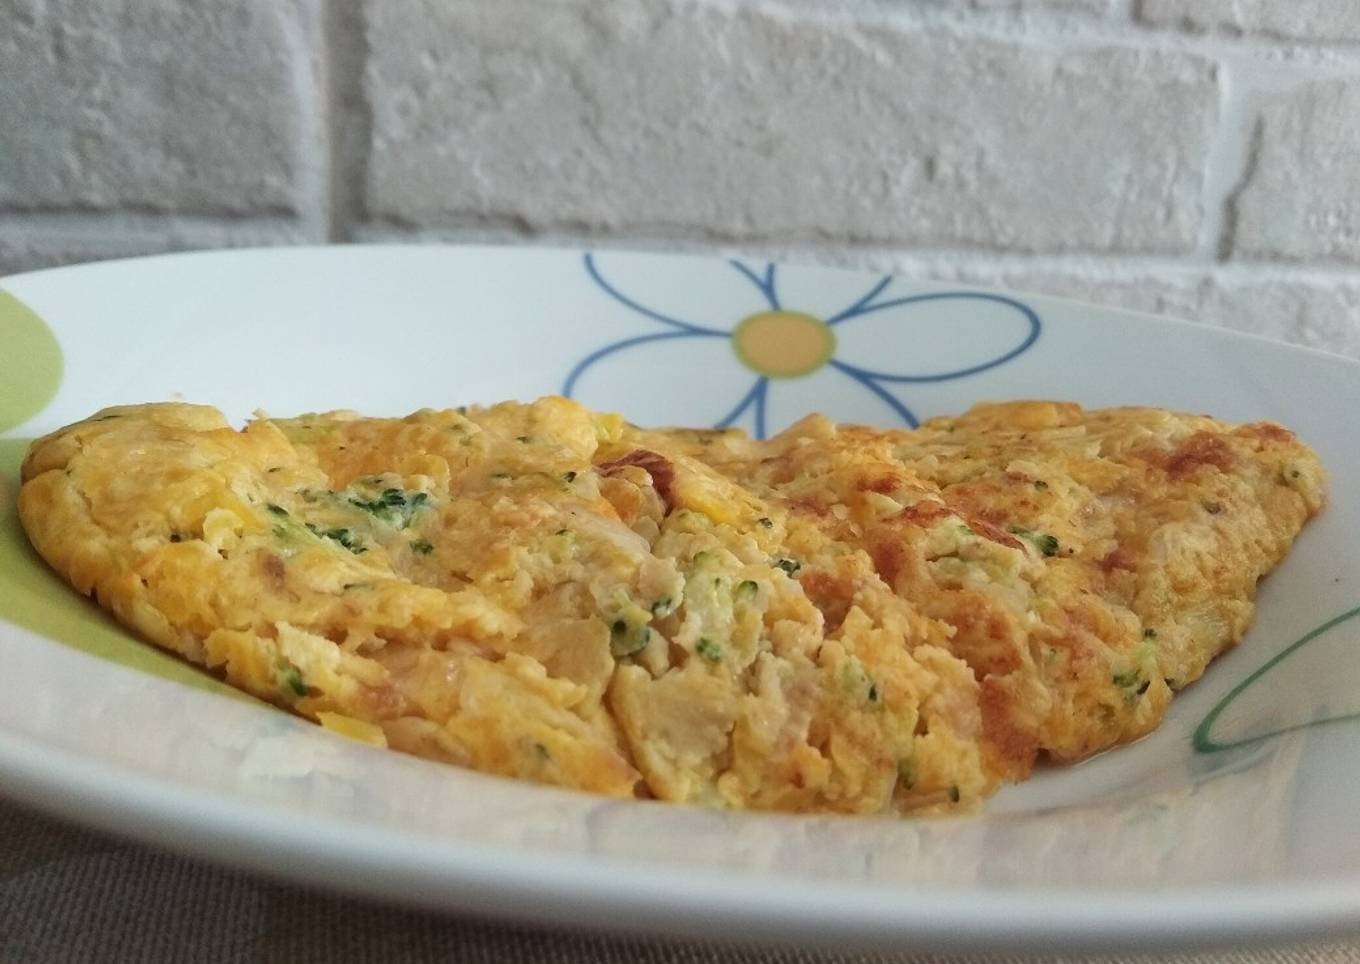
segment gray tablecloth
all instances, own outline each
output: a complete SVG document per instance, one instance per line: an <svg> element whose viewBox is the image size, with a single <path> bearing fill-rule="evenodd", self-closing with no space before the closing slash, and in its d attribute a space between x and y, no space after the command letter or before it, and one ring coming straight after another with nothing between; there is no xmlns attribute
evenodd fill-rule
<svg viewBox="0 0 1360 964"><path fill-rule="evenodd" d="M353 962L520 961L571 964L627 962L705 964L848 964L852 962L966 962L983 958L942 958L907 954L891 958L851 953L815 953L780 948L732 947L542 930L394 909L276 883L161 852L60 823L0 801L0 960L3 964L119 962L333 964ZM1360 940L1347 942L1182 955L1173 959L1196 964L1360 964ZM1077 958L988 957L988 961L1069 961ZM1132 958L1147 964L1164 958Z"/></svg>

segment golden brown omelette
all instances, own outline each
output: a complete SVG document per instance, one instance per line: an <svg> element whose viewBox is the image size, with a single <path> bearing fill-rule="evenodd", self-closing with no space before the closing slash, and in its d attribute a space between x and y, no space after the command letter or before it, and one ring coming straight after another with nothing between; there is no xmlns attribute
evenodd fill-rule
<svg viewBox="0 0 1360 964"><path fill-rule="evenodd" d="M1313 452L1273 423L1237 427L1147 408L1085 413L1073 405L1035 402L988 406L911 431L880 431L810 418L765 443L731 432L641 430L558 397L533 402L375 420L345 413L254 421L238 432L214 409L175 403L111 408L36 442L25 463L18 510L33 545L58 572L138 632L252 693L358 738L479 770L602 793L742 808L874 813L963 808L1028 772L1039 756L1072 761L1155 727L1171 695L1246 630L1257 580L1279 560L1323 499L1324 475Z"/></svg>

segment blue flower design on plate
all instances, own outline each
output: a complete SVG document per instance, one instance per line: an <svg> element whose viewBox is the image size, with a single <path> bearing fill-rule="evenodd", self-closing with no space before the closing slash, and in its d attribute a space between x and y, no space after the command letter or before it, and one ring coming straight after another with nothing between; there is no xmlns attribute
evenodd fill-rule
<svg viewBox="0 0 1360 964"><path fill-rule="evenodd" d="M645 300L627 293L603 272L595 254L584 254L584 271L606 296L648 322L652 330L605 344L577 362L566 378L563 395L577 398L586 381L604 379L609 387L601 407L618 407L619 395L660 392L686 412L685 422L725 427L744 423L757 438L765 438L769 424L785 425L809 411L833 408L851 392L866 393L884 407L886 419L914 427L919 423L911 408L896 394L895 386L943 382L979 374L1016 358L1036 343L1042 327L1038 314L1024 303L1002 295L971 291L933 291L893 295L894 276L884 276L867 288L845 289L851 274L810 269L781 269L771 262L757 268L737 260L690 263L680 285L675 277L657 280L658 294ZM887 369L895 347L903 344L901 326L927 322L911 332L911 347L922 351L904 371ZM665 308L666 301L690 301L689 313ZM695 309L708 315L702 322L691 319ZM937 370L917 368L930 360L937 362ZM948 321L942 325L941 309L948 307Z"/></svg>

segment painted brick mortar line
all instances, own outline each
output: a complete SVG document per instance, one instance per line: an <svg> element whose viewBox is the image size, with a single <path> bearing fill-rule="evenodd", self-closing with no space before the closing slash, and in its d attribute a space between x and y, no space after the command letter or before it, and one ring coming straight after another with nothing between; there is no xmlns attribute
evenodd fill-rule
<svg viewBox="0 0 1360 964"><path fill-rule="evenodd" d="M1145 256L1084 253L1031 255L970 248L914 248L874 245L714 241L706 238L645 235L607 235L562 231L528 233L513 227L469 223L459 226L405 228L371 222L357 227L353 239L356 243L437 244L524 244L575 249L610 249L707 253L832 266L899 266L894 270L908 278L924 280L944 268L956 266L969 271L991 270L1000 273L1054 273L1099 280L1136 280L1142 278L1216 277L1239 283L1255 279L1295 282L1320 285L1360 284L1360 271L1350 264L1247 259L1228 261L1199 261L1173 256Z"/></svg>
<svg viewBox="0 0 1360 964"><path fill-rule="evenodd" d="M330 182L327 240L338 242L348 239L353 228L365 219L364 201L371 122L363 82L368 55L362 6L352 0L322 0L322 34L324 46L324 114L327 126L327 166Z"/></svg>
<svg viewBox="0 0 1360 964"><path fill-rule="evenodd" d="M168 229L194 233L229 235L236 231L247 234L262 230L272 232L291 231L301 238L309 235L308 225L301 219L289 215L242 217L226 215L175 213L120 208L109 210L16 211L0 214L0 234L16 234L27 233L55 235L65 232L89 236L108 230L110 238L132 235L151 237Z"/></svg>
<svg viewBox="0 0 1360 964"><path fill-rule="evenodd" d="M1255 144L1251 134L1252 121L1244 89L1244 76L1251 67L1231 58L1218 60L1220 99L1216 131L1203 161L1202 212L1199 240L1192 261L1224 261L1230 252L1233 221L1232 199L1247 177Z"/></svg>
<svg viewBox="0 0 1360 964"><path fill-rule="evenodd" d="M303 24L284 23L282 37L290 53L291 82L301 105L299 137L301 154L297 175L300 204L298 214L303 236L312 241L321 241L327 237L327 225L330 214L330 174L326 162L326 148L329 138L329 123L322 102L325 93L323 72L327 45L322 34L321 0L306 0L307 19Z"/></svg>
<svg viewBox="0 0 1360 964"><path fill-rule="evenodd" d="M1012 42L1018 39L1057 44L1068 43L1077 47L1100 46L1150 47L1215 57L1224 54L1249 54L1271 59L1302 59L1321 69L1353 70L1360 65L1360 39L1331 42L1223 32L1181 30L1137 20L1123 13L1094 16L1036 11L953 11L935 7L916 7L904 4L841 5L819 9L777 0L754 6L763 15L790 21L818 21L883 25L901 29L919 29ZM701 5L730 12L753 9L748 0L693 0Z"/></svg>
<svg viewBox="0 0 1360 964"><path fill-rule="evenodd" d="M342 28L336 23L339 15L332 0L319 0L319 31L320 41L317 60L318 71L316 109L321 129L321 161L324 183L323 219L325 240L332 243L343 239L351 206L342 186L346 180L339 144L345 124L341 106L339 69L336 63L344 39L336 35Z"/></svg>
<svg viewBox="0 0 1360 964"><path fill-rule="evenodd" d="M1245 146L1242 152L1243 160L1238 179L1223 196L1221 212L1221 229L1219 233L1217 254L1225 263L1231 260L1236 241L1236 232L1239 209L1239 199L1254 175L1258 160L1264 147L1264 128L1260 118L1247 121L1248 125Z"/></svg>

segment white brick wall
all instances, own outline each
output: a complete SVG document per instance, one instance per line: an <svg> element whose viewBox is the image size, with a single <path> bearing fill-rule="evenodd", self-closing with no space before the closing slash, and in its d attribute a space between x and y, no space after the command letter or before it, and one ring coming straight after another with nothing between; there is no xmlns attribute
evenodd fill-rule
<svg viewBox="0 0 1360 964"><path fill-rule="evenodd" d="M1175 314L1360 356L1360 5L1346 0L211 0L0 0L0 273L65 262L196 247L357 240L491 240L747 251L1053 292Z"/></svg>

